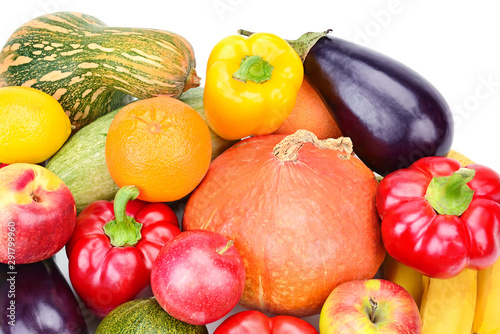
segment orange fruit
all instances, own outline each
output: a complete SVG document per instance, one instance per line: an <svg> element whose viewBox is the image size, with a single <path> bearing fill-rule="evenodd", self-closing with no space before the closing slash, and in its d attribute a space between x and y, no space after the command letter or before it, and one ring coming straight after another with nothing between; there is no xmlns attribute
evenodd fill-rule
<svg viewBox="0 0 500 334"><path fill-rule="evenodd" d="M201 116L191 107L177 99L165 96L160 96L134 102L122 108L117 114L110 125L105 146L105 157L108 170L112 178L118 186L133 185L137 186L140 191L138 198L150 202L168 202L177 200L189 194L201 181L207 172L211 159L211 139L208 127Z"/></svg>
<svg viewBox="0 0 500 334"><path fill-rule="evenodd" d="M319 139L336 138L343 136L329 109L323 99L305 76L298 93L295 106L288 118L285 121L274 133L277 134L292 134L300 129L304 129L313 132Z"/></svg>

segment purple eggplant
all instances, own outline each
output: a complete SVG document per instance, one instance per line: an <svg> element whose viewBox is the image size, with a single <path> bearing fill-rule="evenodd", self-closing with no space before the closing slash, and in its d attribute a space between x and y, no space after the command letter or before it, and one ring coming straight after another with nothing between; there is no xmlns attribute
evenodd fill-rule
<svg viewBox="0 0 500 334"><path fill-rule="evenodd" d="M448 104L436 88L420 75L406 66L382 54L350 42L327 35L319 38L306 55L304 62L305 73L328 104L343 135L351 138L355 153L372 170L384 176L391 172L408 166L423 156L444 156L450 151L453 138L453 118Z"/></svg>
<svg viewBox="0 0 500 334"><path fill-rule="evenodd" d="M48 333L69 334L81 334L88 333L87 326L78 302L70 287L54 261L55 259L51 258L44 261L30 264L17 265L13 268L5 264L0 264L0 306L1 310L0 333L5 334Z"/></svg>

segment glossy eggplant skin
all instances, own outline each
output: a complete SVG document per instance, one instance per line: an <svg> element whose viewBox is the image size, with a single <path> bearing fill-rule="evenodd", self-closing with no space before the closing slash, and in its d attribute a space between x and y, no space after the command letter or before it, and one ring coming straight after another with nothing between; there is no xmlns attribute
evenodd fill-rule
<svg viewBox="0 0 500 334"><path fill-rule="evenodd" d="M88 329L78 302L66 280L55 263L54 258L50 258L44 261L28 264L16 265L13 271L5 264L0 264L0 306L1 310L0 333L5 334L51 333L64 334L81 334L88 333ZM11 311L12 307L10 301L14 301L15 309Z"/></svg>
<svg viewBox="0 0 500 334"><path fill-rule="evenodd" d="M450 151L453 138L453 118L448 104L436 88L420 75L406 66L384 55L359 45L329 35L319 39L306 56L304 66L306 74L328 104L338 125L344 136L350 137L353 143L354 152L371 169L382 176L401 168L407 167L416 160L425 156L444 156Z"/></svg>

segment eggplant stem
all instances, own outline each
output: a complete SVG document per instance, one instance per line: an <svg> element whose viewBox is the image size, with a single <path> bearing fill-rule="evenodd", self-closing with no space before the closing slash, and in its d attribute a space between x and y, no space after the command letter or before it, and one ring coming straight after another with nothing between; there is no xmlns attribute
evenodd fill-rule
<svg viewBox="0 0 500 334"><path fill-rule="evenodd" d="M329 34L333 30L328 28L326 31L320 32L309 32L305 33L296 40L286 40L290 45L297 53L304 63L306 57L310 50L316 43L319 39ZM248 37L255 33L253 32L242 29L238 29L238 34Z"/></svg>

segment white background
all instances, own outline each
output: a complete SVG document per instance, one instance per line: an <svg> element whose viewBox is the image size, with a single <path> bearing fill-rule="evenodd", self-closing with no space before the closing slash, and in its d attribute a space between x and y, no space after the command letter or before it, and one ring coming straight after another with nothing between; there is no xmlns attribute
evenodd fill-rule
<svg viewBox="0 0 500 334"><path fill-rule="evenodd" d="M23 23L37 16L56 11L75 11L93 15L111 26L164 29L175 32L187 38L194 47L199 76L205 77L206 63L211 49L216 42L241 28L254 31L275 33L286 39L294 39L308 31L321 31L331 28L335 36L359 43L390 56L419 72L439 89L449 104L455 116L455 134L453 148L479 163L489 166L500 172L500 153L498 147L500 140L500 31L499 6L496 0L483 1L423 0L363 0L309 1L235 0L161 1L143 0L139 1L69 0L31 0L27 1L3 1L0 13L0 46L4 44L12 32ZM64 253L58 253L57 260L63 272L67 273L67 261ZM317 327L317 316L307 319ZM214 324L208 327L212 333Z"/></svg>

